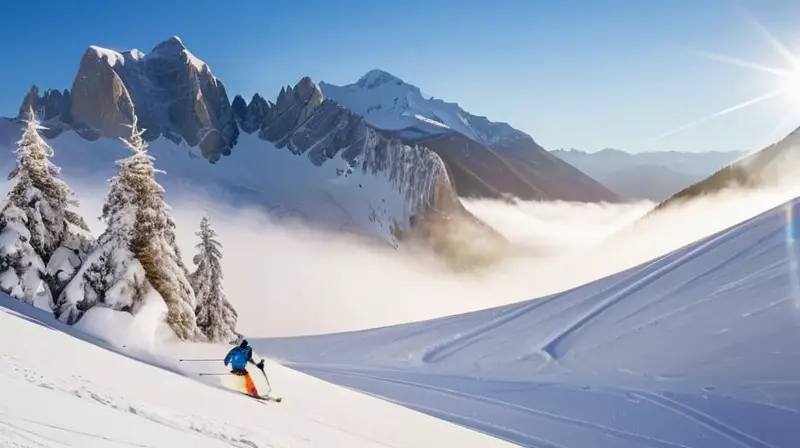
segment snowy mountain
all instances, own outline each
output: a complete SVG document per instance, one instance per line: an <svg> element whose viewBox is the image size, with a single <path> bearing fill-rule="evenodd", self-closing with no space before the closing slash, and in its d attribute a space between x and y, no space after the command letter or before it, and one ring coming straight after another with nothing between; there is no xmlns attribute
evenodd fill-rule
<svg viewBox="0 0 800 448"><path fill-rule="evenodd" d="M159 169L168 171L166 183L180 185L196 193L211 189L241 202L285 211L315 224L365 235L396 245L405 238L421 235L443 251L459 257L465 246L459 241L450 241L454 227L463 226L503 245L499 235L466 211L458 199L441 158L433 152L387 137L338 103L325 99L317 86L307 77L281 90L274 104L257 95L248 105L240 96L230 103L223 83L213 75L208 65L189 52L178 37L172 37L146 54L136 49L122 53L92 46L85 51L71 91L46 90L42 95L35 86L25 97L20 111L32 106L48 129L45 133L66 176L86 173L82 180L105 180L123 150L119 137L126 137L135 110ZM19 134L19 120L2 120L0 127L0 147L11 149ZM6 158L0 164L10 161L11 151L2 151Z"/></svg>
<svg viewBox="0 0 800 448"><path fill-rule="evenodd" d="M375 69L368 72L355 83L341 87L323 82L319 84L326 95L366 118L369 123L381 129L398 132L401 137L409 140L424 139L454 131L487 146L491 146L524 137L526 135L505 123L493 123L486 118L472 115L466 112L455 103L451 103L425 96L418 87L406 83L397 77L384 71Z"/></svg>
<svg viewBox="0 0 800 448"><path fill-rule="evenodd" d="M742 151L721 152L715 151L700 153L689 153L674 151L663 151L632 153L614 149L605 149L592 153L573 149L569 150L555 150L551 153L596 179L624 198L638 199L642 198L657 201L663 200L686 187L710 175L720 168L744 155Z"/></svg>
<svg viewBox="0 0 800 448"><path fill-rule="evenodd" d="M602 279L548 296L505 306L420 322L339 334L259 340L253 345L288 366L323 380L385 399L523 446L575 448L588 446L713 448L725 446L788 448L800 441L800 384L797 380L800 358L796 343L800 338L800 293L796 267L800 249L796 244L800 199L795 200L643 264Z"/></svg>
<svg viewBox="0 0 800 448"><path fill-rule="evenodd" d="M397 137L408 144L419 144L437 153L444 161L460 196L500 198L510 195L525 199L556 199L578 201L615 201L618 196L593 179L544 150L528 135L504 123L491 122L485 117L473 115L465 111L457 104L426 96L416 87L385 71L371 70L355 83L341 86L321 82L320 87L325 95L363 117L371 125Z"/></svg>

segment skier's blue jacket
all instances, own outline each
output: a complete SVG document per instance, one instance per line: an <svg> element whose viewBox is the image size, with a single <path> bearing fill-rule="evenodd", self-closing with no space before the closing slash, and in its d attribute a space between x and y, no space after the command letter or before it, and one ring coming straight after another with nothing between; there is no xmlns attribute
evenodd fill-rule
<svg viewBox="0 0 800 448"><path fill-rule="evenodd" d="M225 365L231 364L232 369L237 370L244 370L248 361L253 362L252 357L253 351L251 345L244 348L237 346L230 350L230 351L226 356L224 360Z"/></svg>

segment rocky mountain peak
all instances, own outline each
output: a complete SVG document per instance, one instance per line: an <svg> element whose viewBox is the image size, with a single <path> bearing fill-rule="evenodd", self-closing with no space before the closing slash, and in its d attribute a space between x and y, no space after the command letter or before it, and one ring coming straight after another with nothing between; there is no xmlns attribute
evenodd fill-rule
<svg viewBox="0 0 800 448"><path fill-rule="evenodd" d="M119 53L94 46L90 46L84 53L80 62L78 71L72 85L72 94L70 100L70 111L75 122L80 124L81 128L96 130L102 135L113 138L130 136L130 127L134 112L134 103L128 90L115 68L123 68L121 61L122 57Z"/></svg>
<svg viewBox="0 0 800 448"><path fill-rule="evenodd" d="M35 111L47 105L44 120L60 116L62 127L50 122L55 133L70 127L86 138L95 139L102 136L113 138L128 136L134 112L138 117L140 126L146 130L144 137L151 141L161 136L177 142L184 141L190 146L197 146L209 161L216 162L221 156L230 154L239 132L224 85L212 74L208 65L190 53L179 37L173 36L154 47L148 55L134 49L122 53L97 46L89 46L83 55L70 92L58 93L52 91L44 97L39 97L38 89L25 96L21 110L33 101Z"/></svg>
<svg viewBox="0 0 800 448"><path fill-rule="evenodd" d="M46 137L56 135L60 132L65 123L71 123L72 119L70 111L70 92L66 89L62 91L49 89L40 95L39 88L34 84L25 96L19 109L17 117L22 118L27 116L29 109L32 109L36 114L38 118L45 126L42 132Z"/></svg>
<svg viewBox="0 0 800 448"><path fill-rule="evenodd" d="M152 53L157 53L176 54L183 51L187 49L180 37L174 35L158 44L153 48Z"/></svg>
<svg viewBox="0 0 800 448"><path fill-rule="evenodd" d="M249 134L258 131L265 123L271 109L274 105L266 100L256 92L248 104L240 94L235 96L231 106L233 113L241 130Z"/></svg>
<svg viewBox="0 0 800 448"><path fill-rule="evenodd" d="M178 36L173 36L168 39L156 45L149 54L144 56L145 59L164 59L169 61L173 64L186 64L198 71L203 71L208 70L210 74L210 69L206 63L195 56L189 51Z"/></svg>

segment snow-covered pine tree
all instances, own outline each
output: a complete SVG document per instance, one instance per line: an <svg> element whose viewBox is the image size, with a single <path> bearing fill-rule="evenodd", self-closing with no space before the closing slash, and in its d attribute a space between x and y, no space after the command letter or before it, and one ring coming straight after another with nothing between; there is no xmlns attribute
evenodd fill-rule
<svg viewBox="0 0 800 448"><path fill-rule="evenodd" d="M102 218L107 222L107 228L98 240L98 246L89 256L79 274L67 287L59 300L58 315L67 322L75 322L82 316L83 312L98 303L116 309L135 313L151 289L159 294L167 306L167 322L181 340L203 340L203 335L197 327L194 311L195 297L188 279L188 271L182 261L175 240L175 225L163 200L165 191L156 180L153 159L147 152L147 146L134 114L131 136L122 140L133 155L116 162L120 172L110 180L110 190L103 208Z"/></svg>
<svg viewBox="0 0 800 448"><path fill-rule="evenodd" d="M22 138L17 142L17 164L9 176L12 185L0 215L0 232L3 243L0 251L0 289L13 296L44 309L53 309L53 298L72 276L81 262L82 257L94 242L87 225L81 217L68 207L78 205L73 193L63 180L59 179L60 170L48 159L53 156L53 150L38 133L41 127L32 109L29 109Z"/></svg>
<svg viewBox="0 0 800 448"><path fill-rule="evenodd" d="M41 308L45 308L52 304L52 296L45 280L46 272L44 263L36 253L31 244L31 233L27 228L29 220L25 211L26 201L25 191L29 189L24 184L30 180L19 176L15 188L9 193L0 216L0 261L0 290L9 295L27 303Z"/></svg>
<svg viewBox="0 0 800 448"><path fill-rule="evenodd" d="M239 336L235 329L238 318L238 314L225 296L222 285L223 276L220 261L222 257L222 245L215 239L216 233L211 226L208 216L203 216L200 225L200 231L194 233L200 237L200 242L195 246L199 251L193 258L196 269L189 278L197 299L196 313L198 327L211 342L233 343Z"/></svg>

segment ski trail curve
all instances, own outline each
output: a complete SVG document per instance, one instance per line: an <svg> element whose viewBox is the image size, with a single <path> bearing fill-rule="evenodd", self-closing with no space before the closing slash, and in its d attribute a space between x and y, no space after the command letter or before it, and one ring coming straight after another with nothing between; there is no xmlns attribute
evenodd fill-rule
<svg viewBox="0 0 800 448"><path fill-rule="evenodd" d="M421 360L425 363L435 363L447 358L465 347L469 346L476 338L486 333L501 327L552 301L564 293L547 298L535 299L530 301L505 312L498 317L490 320L477 326L465 333L460 333L445 341L441 341L436 345L428 349L423 355Z"/></svg>
<svg viewBox="0 0 800 448"><path fill-rule="evenodd" d="M717 246L737 237L742 233L748 230L748 226L741 226L736 229L709 237L706 241L687 251L662 258L651 264L654 268L635 279L628 284L609 296L595 307L551 337L539 350L555 360L561 359L565 353L560 347L577 334L597 317L607 310L627 297L641 290L679 267L686 262L696 257L711 248Z"/></svg>

